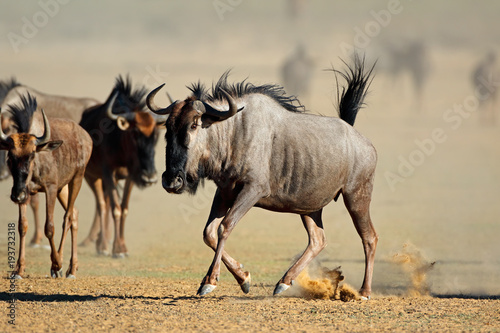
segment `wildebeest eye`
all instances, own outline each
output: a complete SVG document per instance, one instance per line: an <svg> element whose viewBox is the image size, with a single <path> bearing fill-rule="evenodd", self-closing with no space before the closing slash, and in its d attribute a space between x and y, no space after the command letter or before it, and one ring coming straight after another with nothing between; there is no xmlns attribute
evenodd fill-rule
<svg viewBox="0 0 500 333"><path fill-rule="evenodd" d="M196 129L198 125L197 124L196 122L191 125L191 129Z"/></svg>

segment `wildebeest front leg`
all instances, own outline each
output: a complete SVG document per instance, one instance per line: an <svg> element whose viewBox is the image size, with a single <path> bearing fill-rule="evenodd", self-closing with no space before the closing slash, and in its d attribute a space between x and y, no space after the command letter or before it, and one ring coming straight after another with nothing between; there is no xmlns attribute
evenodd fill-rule
<svg viewBox="0 0 500 333"><path fill-rule="evenodd" d="M120 242L120 225L121 221L122 213L120 202L120 198L118 193L113 175L107 173L103 178L103 184L105 189L106 197L109 198L109 204L112 214L114 225L114 230L113 255L114 258L121 258L125 256L125 253L121 252L122 248Z"/></svg>
<svg viewBox="0 0 500 333"><path fill-rule="evenodd" d="M34 222L35 228L33 237L30 242L30 246L35 247L39 247L42 239L43 237L43 232L41 227L41 223L39 213L39 194L35 194L30 196L29 201L30 199L30 205L32 209L34 217Z"/></svg>
<svg viewBox="0 0 500 333"><path fill-rule="evenodd" d="M55 229L53 220L55 204L57 196L57 189L52 187L46 190L46 211L45 234L48 239L51 249L51 256L50 254L52 264L51 269L51 276L55 278L56 277L62 277L62 261L56 248L54 240L54 235Z"/></svg>
<svg viewBox="0 0 500 333"><path fill-rule="evenodd" d="M26 235L28 227L28 221L26 216L27 204L19 204L19 211L18 230L20 238L19 249L19 256L17 262L16 267L12 273L12 277L19 279L24 275L25 265L25 243Z"/></svg>
<svg viewBox="0 0 500 333"><path fill-rule="evenodd" d="M229 208L227 204L222 198L219 190L217 190L212 205L209 217L203 232L203 238L205 243L216 252L218 241L217 231L222 220L226 214ZM222 255L222 260L227 268L235 278L243 291L243 292L247 293L249 292L251 277L249 271L243 271L243 266L229 255L224 249Z"/></svg>
<svg viewBox="0 0 500 333"><path fill-rule="evenodd" d="M309 263L323 250L326 245L326 240L323 227L322 218L321 219L322 210L321 210L305 215L301 215L302 222L308 234L309 242L307 248L297 261L294 263L277 284L273 294L276 295L289 288L292 282Z"/></svg>
<svg viewBox="0 0 500 333"><path fill-rule="evenodd" d="M218 240L213 261L205 277L202 281L201 285L198 291L198 295L204 295L214 290L220 274L220 265L222 257L224 253L224 246L227 239L237 223L257 202L261 198L267 194L253 186L245 185L238 195L233 205L227 214L222 220L217 230Z"/></svg>
<svg viewBox="0 0 500 333"><path fill-rule="evenodd" d="M127 177L125 183L122 199L121 206L121 214L119 231L117 247L113 249L113 254L126 255L128 254L128 250L125 243L124 230L125 224L125 220L128 214L128 206L132 189L133 187L133 182L130 177Z"/></svg>

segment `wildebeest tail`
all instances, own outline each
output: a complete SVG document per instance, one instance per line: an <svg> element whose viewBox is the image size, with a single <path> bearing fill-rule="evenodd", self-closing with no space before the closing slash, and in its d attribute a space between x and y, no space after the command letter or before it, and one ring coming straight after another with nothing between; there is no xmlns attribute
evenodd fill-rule
<svg viewBox="0 0 500 333"><path fill-rule="evenodd" d="M354 64L350 66L344 61L343 61L347 68L344 72L332 69L334 71L337 85L337 97L339 117L348 123L353 127L359 109L364 105L363 101L366 95L372 80L372 74L375 64L367 71L365 71L365 61L364 56L362 59L356 54L353 59ZM337 74L338 74L346 80L348 86L343 86L341 91L339 84Z"/></svg>

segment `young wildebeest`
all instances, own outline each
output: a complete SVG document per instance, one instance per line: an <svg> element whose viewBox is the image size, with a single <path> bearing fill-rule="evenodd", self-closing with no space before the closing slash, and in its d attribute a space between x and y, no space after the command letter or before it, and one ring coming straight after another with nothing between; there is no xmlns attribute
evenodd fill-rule
<svg viewBox="0 0 500 333"><path fill-rule="evenodd" d="M224 250L226 240L238 221L254 206L274 211L298 213L309 236L309 243L305 251L276 285L274 295L284 291L308 264L326 245L321 215L323 207L341 194L362 241L365 253L365 273L360 295L370 296L374 258L378 237L371 222L369 211L376 161L376 151L370 142L352 127L357 113L365 96L371 71L365 73L363 61L356 57L354 68L342 74L348 84L339 98L340 119L301 113L293 103L294 99L285 96L282 88L273 85L255 86L244 82L234 85L227 84L227 74L223 75L210 94L200 85L191 87L192 96L183 101L178 101L163 109L157 107L152 100L162 85L148 94L147 103L151 110L162 115L171 114L166 123L166 169L162 177L162 185L169 193L195 192L201 178L211 179L218 185L204 233L204 240L216 253L206 276L202 281L198 294L203 295L213 291L219 278L221 259L246 293L250 290L250 273L242 270L242 266ZM226 108L224 98L229 105L229 111L220 111Z"/></svg>
<svg viewBox="0 0 500 333"><path fill-rule="evenodd" d="M44 109L49 118L53 117L73 120L78 123L84 110L99 103L97 100L90 98L84 98L61 96L43 93L25 85L20 84L14 77L6 81L0 81L0 109L4 109L9 105L21 104L21 97L29 94L36 99L38 107ZM37 194L30 196L30 204L33 210L35 225L35 231L33 237L30 242L31 246L35 247L40 245L42 239L43 233L38 212L38 208L39 202ZM2 129L6 135L10 135L11 133L15 133L14 124L10 119L9 115L5 114L2 118ZM5 159L6 151L0 151L0 180L5 179L9 175Z"/></svg>
<svg viewBox="0 0 500 333"><path fill-rule="evenodd" d="M157 116L146 109L144 99L146 92L144 86L133 90L129 77L125 81L120 75L116 81L115 86L105 103L91 108L83 113L80 125L89 132L93 141L93 152L84 177L94 193L96 200L96 218L87 239L94 240L98 232L96 247L99 254L107 254L107 241L105 221L108 205L111 210L114 223L114 239L112 252L114 257L121 257L127 254L127 249L124 238L124 225L128 210L128 204L133 184L141 188L154 184L157 180L156 171L154 163L155 147L158 136L157 123L164 123L167 116ZM125 184L121 204L118 192L116 180L125 178Z"/></svg>
<svg viewBox="0 0 500 333"><path fill-rule="evenodd" d="M45 234L49 240L51 251L51 277L62 276L62 264L63 248L67 233L70 229L72 243L70 264L66 273L66 277L75 277L78 266L77 259L77 241L78 213L74 205L75 200L79 192L87 163L91 155L92 145L90 136L79 126L74 121L52 118L49 122L43 110L41 111L43 120L39 121L33 114L37 109L36 99L29 95L21 97L22 105L10 105L9 109L18 132L8 136L0 130L0 149L8 151L8 166L13 177L13 185L11 193L11 200L19 205L19 224L20 244L19 257L13 275L19 278L23 276L25 268L25 238L28 226L26 214L26 206L29 196L41 192L46 192L46 213ZM62 235L58 251L54 240L54 224L53 217L56 197L65 210ZM41 130L43 134L39 138L35 134Z"/></svg>

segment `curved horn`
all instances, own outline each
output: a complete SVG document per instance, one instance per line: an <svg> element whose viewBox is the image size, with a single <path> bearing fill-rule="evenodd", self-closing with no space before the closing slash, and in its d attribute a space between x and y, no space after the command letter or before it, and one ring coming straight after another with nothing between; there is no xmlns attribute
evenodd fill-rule
<svg viewBox="0 0 500 333"><path fill-rule="evenodd" d="M44 127L44 134L40 137L36 137L36 146L44 144L48 142L49 142L51 136L50 125L49 127L49 122L43 109L41 109L43 119Z"/></svg>
<svg viewBox="0 0 500 333"><path fill-rule="evenodd" d="M220 111L214 108L208 104L203 102L195 103L200 101L196 101L192 104L194 108L199 111L215 117L219 118L219 122L220 121L227 119L235 115L239 111L244 108L238 110L237 105L235 101L231 95L222 88L220 90L228 102L229 106L229 111ZM199 104L202 103L203 107Z"/></svg>
<svg viewBox="0 0 500 333"><path fill-rule="evenodd" d="M113 109L114 103L118 95L118 92L115 92L110 100L109 100L106 111L106 114L110 119L115 120L120 116L113 113Z"/></svg>
<svg viewBox="0 0 500 333"><path fill-rule="evenodd" d="M151 91L148 95L146 99L146 103L149 109L154 113L158 115L167 115L171 113L173 109L173 108L178 101L172 102L168 107L164 108L162 108L158 106L154 103L154 98L157 93L165 84L163 84ZM171 99L169 95L170 101Z"/></svg>
<svg viewBox="0 0 500 333"><path fill-rule="evenodd" d="M8 136L3 132L3 129L0 123L0 141L5 142L7 140ZM0 107L0 121L1 119L2 115L2 111Z"/></svg>
<svg viewBox="0 0 500 333"><path fill-rule="evenodd" d="M167 91L166 94L171 104L175 102L174 101L171 96Z"/></svg>

